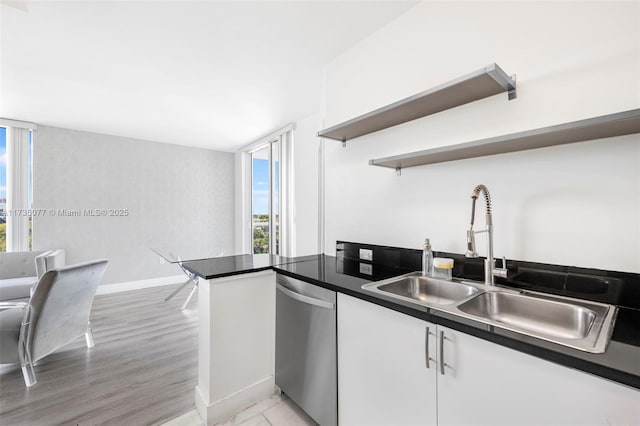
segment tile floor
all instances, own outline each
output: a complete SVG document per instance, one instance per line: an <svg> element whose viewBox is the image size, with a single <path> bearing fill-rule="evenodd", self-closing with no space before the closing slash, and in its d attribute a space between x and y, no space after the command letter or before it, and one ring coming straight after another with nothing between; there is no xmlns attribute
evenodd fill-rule
<svg viewBox="0 0 640 426"><path fill-rule="evenodd" d="M284 395L274 395L269 398L262 401L246 409L224 422L217 424L220 426L313 426L317 424L295 404ZM160 426L204 426L196 410L193 410Z"/></svg>

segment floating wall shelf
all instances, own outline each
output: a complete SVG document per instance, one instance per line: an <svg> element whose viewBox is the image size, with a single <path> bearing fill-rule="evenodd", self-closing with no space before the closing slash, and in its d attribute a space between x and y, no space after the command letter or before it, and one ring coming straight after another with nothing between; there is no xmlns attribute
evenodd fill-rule
<svg viewBox="0 0 640 426"><path fill-rule="evenodd" d="M368 164L392 168L399 172L403 168L458 160L546 147L611 137L640 133L640 109L635 109L618 113L557 125L475 141L394 156L370 160Z"/></svg>
<svg viewBox="0 0 640 426"><path fill-rule="evenodd" d="M515 78L507 75L497 64L493 63L484 68L381 108L318 132L318 136L333 139L344 142L351 139L423 117L503 92L508 92L508 99L516 98Z"/></svg>

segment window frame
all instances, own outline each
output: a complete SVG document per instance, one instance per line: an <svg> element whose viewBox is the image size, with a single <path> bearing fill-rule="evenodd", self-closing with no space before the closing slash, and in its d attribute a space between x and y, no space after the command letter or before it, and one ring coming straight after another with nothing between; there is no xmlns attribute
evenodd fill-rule
<svg viewBox="0 0 640 426"><path fill-rule="evenodd" d="M291 178L293 174L293 164L291 160L293 156L293 131L296 125L293 123L238 150L241 160L241 171L242 177L240 215L241 229L238 230L241 234L239 251L243 253L253 254L253 199L252 194L253 178L252 153L269 146L269 254L275 254L276 235L279 231L277 254L283 256L292 256L296 250L293 244L294 225L292 221L293 197L294 190ZM278 222L276 227L273 202L273 186L275 186L273 157L273 145L278 142L278 167L279 177L277 181L278 199Z"/></svg>
<svg viewBox="0 0 640 426"><path fill-rule="evenodd" d="M0 127L6 128L6 170L7 174L6 185L6 208L7 212L6 219L6 252L27 251L32 250L33 246L30 236L30 228L29 223L33 221L32 215L27 213L31 211L31 206L33 160L32 151L34 132L38 127L33 123L24 122L0 118ZM9 212L24 211L26 214L7 214Z"/></svg>

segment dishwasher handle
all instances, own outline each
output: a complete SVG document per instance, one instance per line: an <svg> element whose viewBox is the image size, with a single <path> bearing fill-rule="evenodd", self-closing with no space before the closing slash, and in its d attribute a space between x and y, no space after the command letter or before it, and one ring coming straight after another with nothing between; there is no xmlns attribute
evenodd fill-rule
<svg viewBox="0 0 640 426"><path fill-rule="evenodd" d="M276 286L278 290L295 300L308 304L316 306L321 308L333 310L335 309L334 303L329 302L311 297L303 295L293 291L278 283L277 282Z"/></svg>

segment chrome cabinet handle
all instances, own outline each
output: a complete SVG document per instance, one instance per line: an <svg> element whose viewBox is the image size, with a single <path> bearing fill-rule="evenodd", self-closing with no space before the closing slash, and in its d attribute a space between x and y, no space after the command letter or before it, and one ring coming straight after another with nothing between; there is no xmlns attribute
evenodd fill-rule
<svg viewBox="0 0 640 426"><path fill-rule="evenodd" d="M425 364L427 369L431 368L430 367L430 361L434 361L434 359L430 357L430 346L429 337L434 334L431 333L429 327L426 327L425 334Z"/></svg>
<svg viewBox="0 0 640 426"><path fill-rule="evenodd" d="M425 360L426 368L428 369L430 368L429 363L430 365L429 348L429 338L430 334L429 327L426 327L425 334Z"/></svg>
<svg viewBox="0 0 640 426"><path fill-rule="evenodd" d="M440 331L439 348L439 360L440 374L443 375L445 374L444 350L444 331Z"/></svg>

